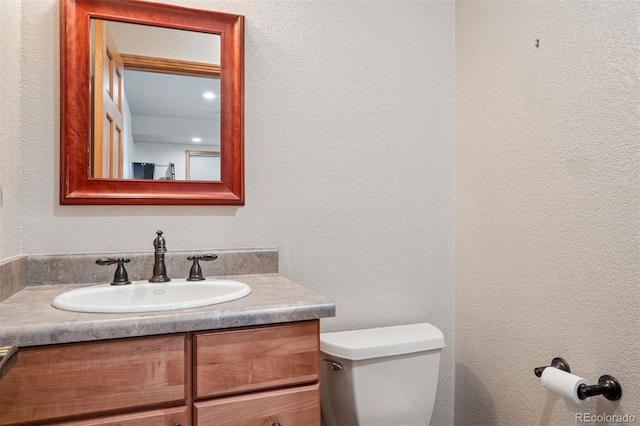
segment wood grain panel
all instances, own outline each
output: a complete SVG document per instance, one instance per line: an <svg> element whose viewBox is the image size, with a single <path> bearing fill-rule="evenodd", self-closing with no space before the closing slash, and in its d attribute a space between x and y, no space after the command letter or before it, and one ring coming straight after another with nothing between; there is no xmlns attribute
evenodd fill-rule
<svg viewBox="0 0 640 426"><path fill-rule="evenodd" d="M195 426L208 426L212 425L221 426L271 426L276 423L285 426L317 426L321 424L320 417L320 405L319 384L315 385L262 392L246 395L241 395L194 403L194 412Z"/></svg>
<svg viewBox="0 0 640 426"><path fill-rule="evenodd" d="M138 413L107 417L103 418L62 423L57 426L170 426L179 425L186 426L189 424L187 415L188 411L188 406L179 407L155 410Z"/></svg>
<svg viewBox="0 0 640 426"><path fill-rule="evenodd" d="M220 79L221 65L172 59L152 57L121 53L121 57L124 63L124 68L128 70L142 71L160 73L201 77L216 78Z"/></svg>
<svg viewBox="0 0 640 426"><path fill-rule="evenodd" d="M217 396L295 384L314 382L318 380L319 350L319 320L284 325L220 332L203 333L195 335L195 398Z"/></svg>
<svg viewBox="0 0 640 426"><path fill-rule="evenodd" d="M173 335L26 348L19 350L14 366L0 379L0 425L40 421L122 409L172 403L183 404L186 397L186 334Z"/></svg>

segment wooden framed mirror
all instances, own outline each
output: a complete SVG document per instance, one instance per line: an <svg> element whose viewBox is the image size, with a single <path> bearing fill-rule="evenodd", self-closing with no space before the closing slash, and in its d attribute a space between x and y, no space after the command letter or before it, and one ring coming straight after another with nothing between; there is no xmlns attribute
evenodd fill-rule
<svg viewBox="0 0 640 426"><path fill-rule="evenodd" d="M60 204L111 205L244 205L244 18L238 15L137 0L60 0L61 27L60 196ZM212 83L212 90L206 90L207 105L195 105L191 113L198 116L181 117L194 136L172 149L169 160L153 158L170 139L185 138L186 134L174 135L178 119L167 118L168 113L160 112L145 126L154 130L165 127L171 129L165 134L153 134L138 130L135 137L132 124L134 96L140 89L127 81L150 81L158 77L160 86L141 96L147 104L160 105L154 96L167 94L175 105L181 95L188 97L187 82L180 80L177 92L172 92L166 78L185 76L195 80L197 87ZM214 180L189 180L181 169L185 151L220 151L220 156ZM105 47L106 55L96 54L111 36L103 27L115 32L118 26L127 26L121 40L154 42L142 53L129 46L115 55L110 47ZM146 53L182 40L189 48L173 46L173 52L191 51L201 53L217 44L217 58L205 61L177 58L165 53ZM133 173L134 166L154 164L161 170L148 179ZM144 155L141 148L128 152L129 141L138 138L146 144L157 144ZM164 36L135 35L125 31L168 31ZM104 102L103 93L115 104L115 110ZM134 77L133 72L149 72L157 74ZM179 110L185 114L191 107L180 106ZM197 130L208 135L201 138ZM121 81L125 73L131 76ZM191 145L204 141L205 145ZM122 113L124 118L113 118Z"/></svg>

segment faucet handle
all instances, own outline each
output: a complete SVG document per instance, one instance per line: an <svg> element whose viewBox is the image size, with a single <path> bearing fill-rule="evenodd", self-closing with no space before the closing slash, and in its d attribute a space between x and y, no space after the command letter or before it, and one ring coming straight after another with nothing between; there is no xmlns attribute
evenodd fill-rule
<svg viewBox="0 0 640 426"><path fill-rule="evenodd" d="M131 282L128 278L127 272L124 266L124 263L129 263L131 259L125 258L127 259L121 257L117 258L101 258L96 260L96 264L103 266L111 265L117 263L117 267L115 272L113 281L109 284L114 285L120 285L131 284Z"/></svg>
<svg viewBox="0 0 640 426"><path fill-rule="evenodd" d="M189 278L187 278L187 281L197 281L205 279L202 272L199 262L200 260L207 261L211 261L217 259L217 255L213 254L206 254L202 255L194 255L187 258L188 260L193 261L193 263L190 271Z"/></svg>

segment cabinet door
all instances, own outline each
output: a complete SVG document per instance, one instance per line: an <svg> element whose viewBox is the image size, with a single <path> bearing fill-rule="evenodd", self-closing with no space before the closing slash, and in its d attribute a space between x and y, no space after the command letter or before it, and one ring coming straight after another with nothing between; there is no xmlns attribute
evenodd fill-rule
<svg viewBox="0 0 640 426"><path fill-rule="evenodd" d="M195 398L218 396L290 385L316 382L318 378L319 360L319 321L315 320L289 324L227 331L201 333L195 334L195 384Z"/></svg>
<svg viewBox="0 0 640 426"><path fill-rule="evenodd" d="M64 423L59 424L58 426L178 426L188 426L187 406L170 408L116 416L107 417L96 419Z"/></svg>
<svg viewBox="0 0 640 426"><path fill-rule="evenodd" d="M246 395L239 395L194 403L194 426L208 426L212 425L221 426L270 426L277 424L284 426L320 426L320 405L319 384L307 386L260 392Z"/></svg>
<svg viewBox="0 0 640 426"><path fill-rule="evenodd" d="M0 379L0 425L39 422L94 413L106 413L113 410L185 404L186 396L186 334L136 338L61 345L36 347L20 349L16 356L15 363Z"/></svg>

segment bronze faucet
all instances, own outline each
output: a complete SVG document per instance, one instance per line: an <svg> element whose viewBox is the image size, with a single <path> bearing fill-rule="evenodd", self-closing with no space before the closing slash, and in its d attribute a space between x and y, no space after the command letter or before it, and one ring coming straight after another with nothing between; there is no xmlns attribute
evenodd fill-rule
<svg viewBox="0 0 640 426"><path fill-rule="evenodd" d="M101 258L96 260L96 264L103 266L108 265L117 264L118 265L114 275L114 278L110 285L126 285L131 284L131 281L129 280L127 272L124 266L125 263L129 263L131 259L125 258L120 257L118 258Z"/></svg>
<svg viewBox="0 0 640 426"><path fill-rule="evenodd" d="M153 242L155 251L155 258L153 271L153 275L149 282L157 283L160 282L166 282L171 280L166 273L166 268L164 260L164 256L167 251L164 237L162 236L163 232L160 230L156 232L157 236Z"/></svg>

